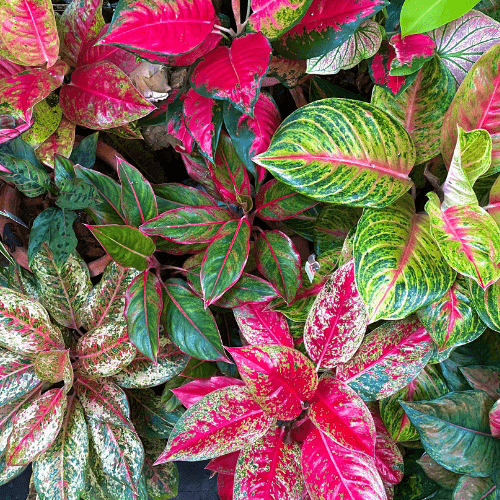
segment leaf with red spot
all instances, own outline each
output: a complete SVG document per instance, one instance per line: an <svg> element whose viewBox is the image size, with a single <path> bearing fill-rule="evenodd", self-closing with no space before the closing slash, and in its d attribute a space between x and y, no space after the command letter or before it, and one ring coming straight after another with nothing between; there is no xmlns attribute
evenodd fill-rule
<svg viewBox="0 0 500 500"><path fill-rule="evenodd" d="M285 433L285 426L274 425L263 437L240 451L235 472L233 500L243 500L253 496L260 498L277 498L285 500L292 500L301 498L301 494L304 486L300 461L300 446L294 442L285 443L284 439Z"/></svg>
<svg viewBox="0 0 500 500"><path fill-rule="evenodd" d="M256 243L256 259L259 272L270 282L281 296L289 303L294 299L302 283L301 268L301 262L300 257L291 239L283 233L277 230L262 232L259 236Z"/></svg>
<svg viewBox="0 0 500 500"><path fill-rule="evenodd" d="M61 56L68 60L72 66L76 66L83 48L84 50L89 41L95 39L104 26L104 20L102 16L102 6L103 0L73 0L65 9L61 17L59 24L59 28L61 32Z"/></svg>
<svg viewBox="0 0 500 500"><path fill-rule="evenodd" d="M309 59L329 52L343 43L353 34L362 21L371 17L387 5L385 0L314 0L306 13L296 25L275 41L274 46L278 53L291 59Z"/></svg>
<svg viewBox="0 0 500 500"><path fill-rule="evenodd" d="M357 395L355 391L341 381L325 376L319 381L317 390L309 402L308 416L316 427L339 445L353 452L359 452L373 458L375 453L375 427L371 414L363 400Z"/></svg>
<svg viewBox="0 0 500 500"><path fill-rule="evenodd" d="M261 83L267 72L271 56L271 47L268 40L260 33L250 33L234 39L231 47L219 47L202 57L191 75L191 84L198 93L207 97L231 101L238 110L253 117L255 104L259 94Z"/></svg>
<svg viewBox="0 0 500 500"><path fill-rule="evenodd" d="M304 345L311 359L320 367L332 369L340 363L348 361L355 353L363 339L368 322L368 313L364 303L357 290L354 277L354 261L349 261L333 273L317 296L309 312L304 330Z"/></svg>
<svg viewBox="0 0 500 500"><path fill-rule="evenodd" d="M98 130L106 129L120 126L145 116L156 108L140 94L123 71L109 61L100 61L75 70L72 74L70 84L62 87L60 94L60 105L67 118L78 125Z"/></svg>
<svg viewBox="0 0 500 500"><path fill-rule="evenodd" d="M76 132L76 125L65 117L63 116L55 132L48 137L36 150L36 156L43 164L53 168L55 167L55 160L57 155L62 156L66 158L69 157L73 148Z"/></svg>
<svg viewBox="0 0 500 500"><path fill-rule="evenodd" d="M26 465L43 452L53 443L56 438L62 423L67 402L63 389L52 389L37 398L16 415L12 432L9 438L9 445L6 452L7 464L12 466Z"/></svg>
<svg viewBox="0 0 500 500"><path fill-rule="evenodd" d="M189 408L200 400L205 396L216 390L231 386L246 386L242 380L227 376L213 376L207 379L198 379L171 390L179 399L186 408Z"/></svg>
<svg viewBox="0 0 500 500"><path fill-rule="evenodd" d="M49 69L35 68L29 68L19 73L4 77L0 81L0 110L3 114L7 114L22 119L27 122L31 121L33 106L47 97L51 92L60 87L63 82L64 76L68 69L68 65L62 61L59 61Z"/></svg>
<svg viewBox="0 0 500 500"><path fill-rule="evenodd" d="M281 420L293 420L302 412L302 401L307 401L313 396L318 384L318 379L314 366L308 358L298 351L289 347L274 345L256 345L237 348L226 348L231 354L238 367L240 375L251 392L252 396L265 411Z"/></svg>
<svg viewBox="0 0 500 500"><path fill-rule="evenodd" d="M395 57L391 62L390 76L403 76L411 74L419 70L429 58L434 57L436 46L435 42L429 36L421 34L408 35L402 38L400 33L392 36L389 43L395 48Z"/></svg>
<svg viewBox="0 0 500 500"><path fill-rule="evenodd" d="M476 390L480 390L490 395L496 400L500 399L500 370L492 366L473 366L460 367L460 370L472 388Z"/></svg>
<svg viewBox="0 0 500 500"><path fill-rule="evenodd" d="M59 39L51 0L10 0L2 3L0 13L0 38L2 42L2 49L9 54L9 58L27 66L39 66L46 63L49 69L57 61L59 53Z"/></svg>
<svg viewBox="0 0 500 500"><path fill-rule="evenodd" d="M195 140L199 148L201 153L213 162L215 153L219 139L220 130L222 125L222 102L214 100L208 97L201 96L194 89L190 89L185 96L183 109L185 125Z"/></svg>
<svg viewBox="0 0 500 500"><path fill-rule="evenodd" d="M385 500L386 496L383 484L376 468L374 459L362 453L349 450L337 444L319 429L315 429L309 435L303 445L301 459L302 469L307 489L312 500L321 500L329 497L333 491L340 498L341 496L355 500Z"/></svg>
<svg viewBox="0 0 500 500"><path fill-rule="evenodd" d="M201 267L200 276L202 293L205 307L213 303L237 282L241 275L248 258L251 226L246 218L226 222L219 230L205 251Z"/></svg>
<svg viewBox="0 0 500 500"><path fill-rule="evenodd" d="M243 206L246 212L250 211L252 207L251 188L250 182L247 171L241 159L237 153L232 140L226 133L221 133L218 146L215 154L214 163L207 163L213 182L221 197L227 202Z"/></svg>
<svg viewBox="0 0 500 500"><path fill-rule="evenodd" d="M209 459L236 451L264 436L275 421L273 416L266 414L254 400L247 388L230 386L225 388L219 389L205 396L186 411L177 422L171 434L166 448L155 463L157 465L167 461L180 460L195 461Z"/></svg>
<svg viewBox="0 0 500 500"><path fill-rule="evenodd" d="M241 334L248 344L253 345L281 345L293 348L293 341L286 318L282 313L267 309L267 303L244 305L233 309L233 313L240 329Z"/></svg>
<svg viewBox="0 0 500 500"><path fill-rule="evenodd" d="M158 0L141 4L141 8L139 10L134 0L120 0L115 10L112 22L108 31L99 42L104 43L118 45L132 51L136 50L163 55L185 54L201 44L206 37L212 32L216 18L211 0Z"/></svg>
<svg viewBox="0 0 500 500"><path fill-rule="evenodd" d="M386 323L367 334L355 355L347 362L337 367L337 378L345 382L351 387L365 400L379 399L390 396L411 382L423 368L434 352L435 346L431 338L423 326L413 315L403 320Z"/></svg>
<svg viewBox="0 0 500 500"><path fill-rule="evenodd" d="M267 173L262 167L255 165L252 161L253 156L263 152L268 148L272 136L278 127L281 121L280 113L277 106L272 97L265 93L261 92L255 105L253 117L243 114L230 104L224 107L224 122L227 130L231 137L235 150L244 163L246 167L256 180L256 183L260 184Z"/></svg>
<svg viewBox="0 0 500 500"><path fill-rule="evenodd" d="M266 78L264 79L263 86L272 85L279 82L288 88L293 88L297 86L301 80L306 75L307 63L305 60L296 60L286 59L280 56L273 55L271 60Z"/></svg>
<svg viewBox="0 0 500 500"><path fill-rule="evenodd" d="M481 292L478 296L482 296L482 302L479 308L473 306L473 296L468 288L466 279L459 276L452 286L439 300L419 309L416 313L422 323L437 345L439 353L444 352L453 347L471 342L481 335L487 326L480 319L479 309L485 309L485 292L476 285ZM493 291L492 287L498 288L494 284L485 291L488 295Z"/></svg>

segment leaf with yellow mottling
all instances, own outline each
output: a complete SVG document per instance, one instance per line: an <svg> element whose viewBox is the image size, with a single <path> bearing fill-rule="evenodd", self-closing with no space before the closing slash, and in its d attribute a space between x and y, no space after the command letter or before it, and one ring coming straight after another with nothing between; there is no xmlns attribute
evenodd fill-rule
<svg viewBox="0 0 500 500"><path fill-rule="evenodd" d="M63 116L55 132L46 139L36 150L36 156L42 163L52 168L55 166L55 154L68 158L72 151L75 138L75 124Z"/></svg>
<svg viewBox="0 0 500 500"><path fill-rule="evenodd" d="M35 367L38 377L42 380L54 383L64 380L65 384L65 394L71 389L73 382L73 370L70 359L69 350L54 350L52 351L37 353L35 359Z"/></svg>
<svg viewBox="0 0 500 500"><path fill-rule="evenodd" d="M33 118L34 122L32 127L21 135L22 139L35 149L41 144L51 135L55 132L62 118L62 109L57 105L49 104L50 97L35 104L33 108Z"/></svg>

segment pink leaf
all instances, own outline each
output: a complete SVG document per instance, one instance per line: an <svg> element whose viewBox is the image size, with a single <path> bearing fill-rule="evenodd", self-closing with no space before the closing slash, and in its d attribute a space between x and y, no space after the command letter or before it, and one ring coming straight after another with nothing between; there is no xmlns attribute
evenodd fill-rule
<svg viewBox="0 0 500 500"><path fill-rule="evenodd" d="M489 413L489 419L491 431L491 434L495 437L500 439L500 404L496 401Z"/></svg>
<svg viewBox="0 0 500 500"><path fill-rule="evenodd" d="M10 61L5 58L0 56L0 78L2 79L6 77L14 75L23 71L29 69L29 67L20 65Z"/></svg>
<svg viewBox="0 0 500 500"><path fill-rule="evenodd" d="M354 260L351 260L335 271L317 296L309 313L304 330L304 341L306 350L311 358L318 366L330 369L334 368L337 364L348 361L357 350L363 339L368 322L368 313L363 301L357 290L354 277Z"/></svg>
<svg viewBox="0 0 500 500"><path fill-rule="evenodd" d="M314 395L318 382L317 375L313 365L302 353L289 347L273 345L257 345L238 348L226 348L232 355L238 367L239 372L246 385L250 390L253 397L265 411L281 420L293 420L302 412L302 401L306 401Z"/></svg>
<svg viewBox="0 0 500 500"><path fill-rule="evenodd" d="M240 451L235 452L212 459L209 464L204 468L220 474L229 474L233 475L235 471Z"/></svg>
<svg viewBox="0 0 500 500"><path fill-rule="evenodd" d="M233 500L234 476L234 474L224 474L222 473L218 475L217 482L217 489L220 500Z"/></svg>
<svg viewBox="0 0 500 500"><path fill-rule="evenodd" d="M250 345L278 345L287 346L293 349L293 341L286 318L282 313L266 309L269 304L263 303L257 304L249 304L232 309L233 313L240 329L241 334Z"/></svg>
<svg viewBox="0 0 500 500"><path fill-rule="evenodd" d="M37 148L36 153L37 158L44 164L54 169L56 155L62 156L68 158L72 151L75 138L75 124L73 123L63 116L55 132L52 134Z"/></svg>
<svg viewBox="0 0 500 500"><path fill-rule="evenodd" d="M167 133L172 135L172 136L180 141L180 144L175 146L176 150L181 153L187 153L189 156L192 152L195 144L194 140L187 127L182 110L183 106L182 102L185 97L184 95L177 100L170 104L168 115L168 119L166 123L167 127ZM204 160L200 162L204 165ZM192 162L195 162L194 157Z"/></svg>
<svg viewBox="0 0 500 500"><path fill-rule="evenodd" d="M435 53L436 45L432 39L428 35L417 34L406 36L403 40L400 33L399 33L391 37L390 44L395 48L395 57L391 62L391 66L390 75L395 76L400 76L410 74L418 71L429 58L433 57Z"/></svg>
<svg viewBox="0 0 500 500"><path fill-rule="evenodd" d="M231 47L219 47L204 56L195 68L191 77L191 82L194 88L198 93L207 97L231 101L241 112L253 116L255 104L257 100L262 80L267 72L271 56L271 48L268 40L261 33L250 33L234 40Z"/></svg>

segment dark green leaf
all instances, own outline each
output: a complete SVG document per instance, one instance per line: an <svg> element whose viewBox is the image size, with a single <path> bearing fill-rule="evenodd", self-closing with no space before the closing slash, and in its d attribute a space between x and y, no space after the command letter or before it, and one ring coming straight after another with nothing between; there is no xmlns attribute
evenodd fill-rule
<svg viewBox="0 0 500 500"><path fill-rule="evenodd" d="M95 189L95 188L82 179L62 179L59 184L60 191L56 203L56 205L63 209L79 210L87 208L94 208L102 203L102 198Z"/></svg>
<svg viewBox="0 0 500 500"><path fill-rule="evenodd" d="M43 194L48 188L50 184L50 179L43 167L34 166L27 160L21 159L4 153L0 153L0 177L6 181L11 182L25 195L32 198Z"/></svg>
<svg viewBox="0 0 500 500"><path fill-rule="evenodd" d="M96 132L84 138L77 147L74 148L69 158L74 164L78 164L87 169L92 169L95 163L96 155L96 151L98 139L98 132Z"/></svg>

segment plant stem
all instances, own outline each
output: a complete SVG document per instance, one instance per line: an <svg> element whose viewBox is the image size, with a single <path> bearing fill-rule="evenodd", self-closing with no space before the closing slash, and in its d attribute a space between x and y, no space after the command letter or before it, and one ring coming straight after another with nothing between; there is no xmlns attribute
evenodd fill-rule
<svg viewBox="0 0 500 500"><path fill-rule="evenodd" d="M230 28L226 28L222 26L218 25L214 25L214 27L215 29L220 31L223 36L224 36L224 33L226 33L230 35L230 36L234 38L236 35L236 33Z"/></svg>

